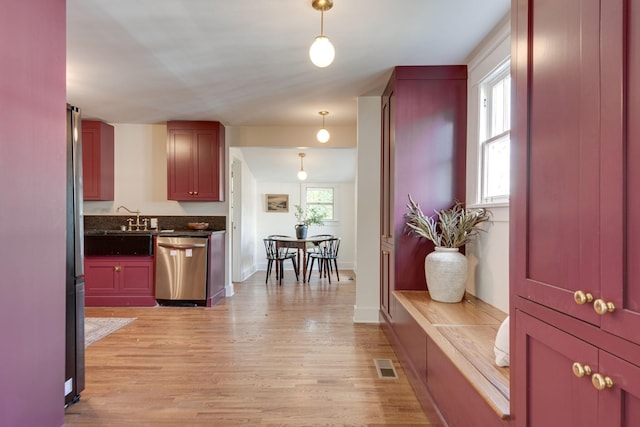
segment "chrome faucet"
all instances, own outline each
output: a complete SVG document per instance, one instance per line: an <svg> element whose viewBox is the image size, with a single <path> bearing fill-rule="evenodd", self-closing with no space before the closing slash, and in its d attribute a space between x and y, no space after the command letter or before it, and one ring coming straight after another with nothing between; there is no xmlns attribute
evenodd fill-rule
<svg viewBox="0 0 640 427"><path fill-rule="evenodd" d="M132 225L133 227L134 225L139 232L140 228L143 224L140 223L139 214L140 216L140 211L138 210L133 211L122 205L117 207L116 212L119 212L121 208L132 214L136 214L136 223L132 224L133 220L132 219L128 220L128 230L131 231L132 229ZM146 231L146 219L144 222L145 229Z"/></svg>

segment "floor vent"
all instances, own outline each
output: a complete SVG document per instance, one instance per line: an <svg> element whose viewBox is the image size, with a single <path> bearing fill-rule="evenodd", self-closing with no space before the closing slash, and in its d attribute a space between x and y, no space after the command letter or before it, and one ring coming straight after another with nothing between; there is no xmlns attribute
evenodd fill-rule
<svg viewBox="0 0 640 427"><path fill-rule="evenodd" d="M379 378L384 379L399 379L396 371L391 360L389 359L374 359L374 361Z"/></svg>

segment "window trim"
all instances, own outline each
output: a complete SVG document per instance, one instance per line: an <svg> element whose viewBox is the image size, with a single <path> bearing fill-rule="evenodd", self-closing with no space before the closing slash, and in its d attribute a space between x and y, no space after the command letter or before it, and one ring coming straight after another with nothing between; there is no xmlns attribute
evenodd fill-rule
<svg viewBox="0 0 640 427"><path fill-rule="evenodd" d="M303 189L302 194L303 199L301 205L305 209L308 207L307 194L308 189L331 189L333 194L333 201L331 204L333 208L333 219L326 219L322 222L329 223L335 223L338 221L337 216L338 218L337 196L337 190L336 186L327 185L302 184ZM312 205L329 205L329 203L312 203Z"/></svg>
<svg viewBox="0 0 640 427"><path fill-rule="evenodd" d="M501 205L509 205L509 194L494 196L485 196L486 192L487 179L486 160L486 151L487 145L503 138L508 134L510 142L511 120L509 120L509 128L498 134L488 137L487 136L490 132L492 116L492 107L490 91L499 82L511 74L510 65L510 56L499 64L479 82L478 99L478 122L477 149L476 162L478 169L476 175L476 201L478 206Z"/></svg>

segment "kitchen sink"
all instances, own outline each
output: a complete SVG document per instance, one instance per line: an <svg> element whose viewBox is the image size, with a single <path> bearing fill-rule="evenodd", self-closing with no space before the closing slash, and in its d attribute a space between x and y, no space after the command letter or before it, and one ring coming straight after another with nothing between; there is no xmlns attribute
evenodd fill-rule
<svg viewBox="0 0 640 427"><path fill-rule="evenodd" d="M149 256L153 254L153 233L149 231L131 231L109 230L92 230L85 233L84 242L84 250L85 256L126 256L130 255L145 256Z"/></svg>

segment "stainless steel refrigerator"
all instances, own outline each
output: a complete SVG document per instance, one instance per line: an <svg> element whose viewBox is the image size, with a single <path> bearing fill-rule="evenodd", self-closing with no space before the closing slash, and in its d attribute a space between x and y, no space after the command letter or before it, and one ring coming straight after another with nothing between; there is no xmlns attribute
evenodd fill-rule
<svg viewBox="0 0 640 427"><path fill-rule="evenodd" d="M66 220L66 313L65 378L64 388L65 398L65 407L78 401L85 386L84 331L84 255L84 241L82 205L83 201L82 184L82 161L80 109L67 104L67 174L66 207L67 211Z"/></svg>

